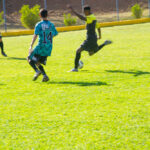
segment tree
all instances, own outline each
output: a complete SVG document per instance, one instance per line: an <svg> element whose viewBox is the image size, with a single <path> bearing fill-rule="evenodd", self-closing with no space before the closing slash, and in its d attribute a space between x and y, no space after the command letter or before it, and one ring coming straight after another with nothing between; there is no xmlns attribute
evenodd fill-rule
<svg viewBox="0 0 150 150"><path fill-rule="evenodd" d="M20 11L21 15L21 21L22 25L26 28L33 29L38 21L40 21L39 12L40 6L38 5L36 5L30 9L29 6L30 5L26 5L22 6L22 7Z"/></svg>
<svg viewBox="0 0 150 150"><path fill-rule="evenodd" d="M1 12L0 13L0 25L4 23L3 15L3 11Z"/></svg>

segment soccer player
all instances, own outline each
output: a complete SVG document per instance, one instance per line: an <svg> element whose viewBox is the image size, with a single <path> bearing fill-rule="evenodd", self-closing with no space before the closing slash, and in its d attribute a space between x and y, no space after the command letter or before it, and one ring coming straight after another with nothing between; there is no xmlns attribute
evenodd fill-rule
<svg viewBox="0 0 150 150"><path fill-rule="evenodd" d="M87 38L76 52L75 63L74 69L71 70L71 72L78 72L79 62L79 61L81 57L81 53L84 51L88 51L90 56L91 56L99 51L105 46L110 44L113 42L106 40L108 41L105 41L102 45L98 46L97 41L97 39L100 39L101 39L101 31L100 26L97 21L95 16L91 11L91 10L90 6L84 6L84 12L85 16L82 15L75 11L71 5L66 6L71 10L72 13L76 15L79 19L84 20L86 23L87 34ZM97 28L99 36L98 37L98 38L97 37L96 31L95 29Z"/></svg>
<svg viewBox="0 0 150 150"><path fill-rule="evenodd" d="M4 45L2 40L2 36L0 32L0 42L1 54L6 57L7 57L7 56L4 51Z"/></svg>
<svg viewBox="0 0 150 150"><path fill-rule="evenodd" d="M29 63L31 66L35 71L36 72L34 77L33 80L33 81L37 80L37 79L41 74L43 75L43 79L42 82L46 82L49 81L49 78L46 73L42 65L46 65L47 57L51 55L53 42L53 37L57 35L58 33L53 23L49 22L47 16L48 18L48 11L45 9L41 9L40 12L41 22L37 23L35 28L35 32L32 40L31 45L29 49L29 54L28 59ZM32 48L38 36L39 36L39 41L37 46L36 46L33 51Z"/></svg>

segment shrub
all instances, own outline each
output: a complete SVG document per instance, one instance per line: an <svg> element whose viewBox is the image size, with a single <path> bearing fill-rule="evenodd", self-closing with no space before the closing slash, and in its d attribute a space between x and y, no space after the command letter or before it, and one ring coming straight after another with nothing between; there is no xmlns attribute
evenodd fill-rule
<svg viewBox="0 0 150 150"><path fill-rule="evenodd" d="M143 11L139 4L136 4L131 8L132 14L135 18L141 18L143 13Z"/></svg>
<svg viewBox="0 0 150 150"><path fill-rule="evenodd" d="M34 7L30 9L29 6L30 5L26 5L22 6L22 7L20 11L21 15L21 21L22 25L26 28L33 29L38 21L40 21L39 12L40 6L39 5L35 5Z"/></svg>
<svg viewBox="0 0 150 150"><path fill-rule="evenodd" d="M3 15L3 11L1 12L0 13L0 25L4 23Z"/></svg>
<svg viewBox="0 0 150 150"><path fill-rule="evenodd" d="M77 19L72 17L70 13L68 14L64 14L64 22L65 26L71 26L76 24L77 20Z"/></svg>

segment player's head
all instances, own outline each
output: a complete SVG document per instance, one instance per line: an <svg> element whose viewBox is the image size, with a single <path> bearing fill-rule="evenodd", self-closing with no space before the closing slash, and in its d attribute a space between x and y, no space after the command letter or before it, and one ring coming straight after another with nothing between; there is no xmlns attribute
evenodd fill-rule
<svg viewBox="0 0 150 150"><path fill-rule="evenodd" d="M40 17L43 18L47 18L48 14L48 11L45 9L41 9L40 12Z"/></svg>
<svg viewBox="0 0 150 150"><path fill-rule="evenodd" d="M85 6L84 6L83 10L84 8L84 12L85 16L87 16L91 14L91 7L87 5Z"/></svg>

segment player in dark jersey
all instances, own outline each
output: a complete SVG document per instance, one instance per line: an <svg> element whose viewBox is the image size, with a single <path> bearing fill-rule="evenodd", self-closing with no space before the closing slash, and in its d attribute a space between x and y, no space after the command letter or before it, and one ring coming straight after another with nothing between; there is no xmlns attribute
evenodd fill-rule
<svg viewBox="0 0 150 150"><path fill-rule="evenodd" d="M4 45L2 39L2 35L0 33L0 42L1 54L6 57L7 57L7 56L4 51Z"/></svg>
<svg viewBox="0 0 150 150"><path fill-rule="evenodd" d="M79 59L80 61L82 51L88 51L90 56L91 56L99 51L105 46L110 44L113 42L106 40L103 44L99 46L97 43L97 39L102 39L101 38L101 32L100 25L98 23L94 14L92 14L91 9L89 6L85 6L84 8L84 12L85 16L82 15L78 13L74 10L72 6L68 5L67 7L71 10L71 12L75 14L79 19L86 21L87 37L87 38L76 52L75 64L74 69L71 70L71 72L78 72L79 63ZM99 36L98 38L97 38L96 29L97 28Z"/></svg>

